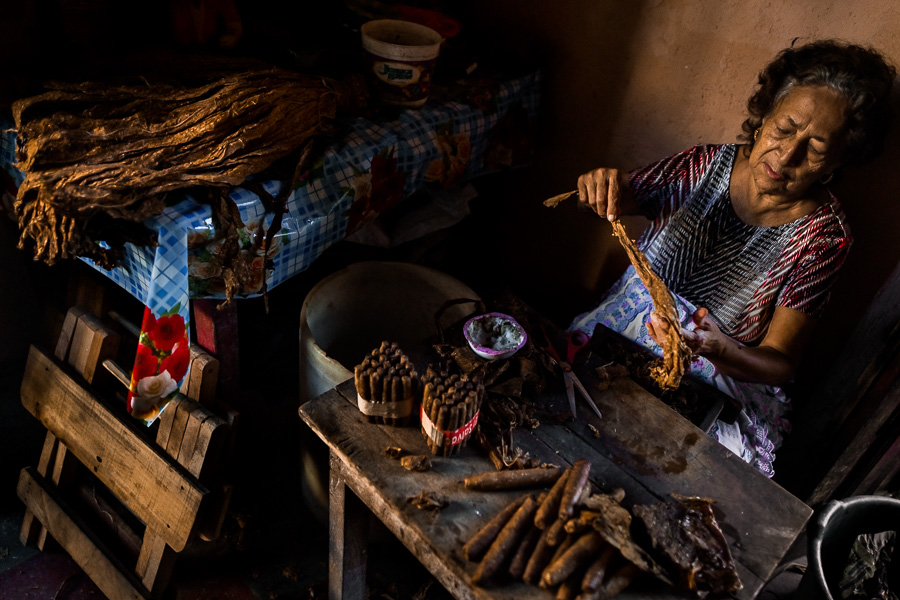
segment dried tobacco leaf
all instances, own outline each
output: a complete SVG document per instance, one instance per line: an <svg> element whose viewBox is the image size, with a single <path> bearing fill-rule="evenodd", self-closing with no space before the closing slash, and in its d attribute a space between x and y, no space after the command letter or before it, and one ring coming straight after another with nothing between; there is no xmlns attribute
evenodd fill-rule
<svg viewBox="0 0 900 600"><path fill-rule="evenodd" d="M654 273L648 260L630 238L619 220L611 221L614 233L625 250L632 264L649 292L657 313L669 326L662 344L663 358L652 370L651 375L663 389L675 389L679 387L682 377L689 366L691 353L681 334L677 310L673 300L663 281Z"/></svg>
<svg viewBox="0 0 900 600"><path fill-rule="evenodd" d="M673 500L646 506L633 506L633 512L644 524L653 544L654 549L675 574L678 587L695 592L720 594L737 592L743 587L738 574L727 542L715 518L712 508L714 501L706 498L673 495Z"/></svg>
<svg viewBox="0 0 900 600"><path fill-rule="evenodd" d="M365 88L355 77L344 82L268 67L221 75L204 83L143 82L139 84L106 82L52 83L46 93L14 102L12 109L18 136L17 167L26 173L14 205L21 232L19 247L34 243L34 258L52 265L56 260L85 255L108 267L114 266L126 241L149 244L149 233L122 240L115 232L121 222L127 223L131 232L148 218L161 213L166 195L177 190L221 190L211 195L215 220L228 228L241 226L236 208L223 192L303 147L314 136L325 130L338 111L351 105ZM246 275L235 258L227 275L232 292ZM106 241L112 248L104 249L95 242Z"/></svg>
<svg viewBox="0 0 900 600"><path fill-rule="evenodd" d="M435 512L444 508L449 505L449 502L445 499L438 496L432 492L428 491L423 491L418 495L407 500L407 502L412 504L420 509Z"/></svg>
<svg viewBox="0 0 900 600"><path fill-rule="evenodd" d="M427 455L410 455L401 457L400 460L401 465L407 470L412 471L422 472L431 470L433 467L433 463Z"/></svg>

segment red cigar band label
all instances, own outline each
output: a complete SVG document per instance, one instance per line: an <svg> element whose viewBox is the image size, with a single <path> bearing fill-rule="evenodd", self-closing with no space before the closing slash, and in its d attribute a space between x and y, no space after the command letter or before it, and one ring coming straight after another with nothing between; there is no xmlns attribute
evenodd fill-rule
<svg viewBox="0 0 900 600"><path fill-rule="evenodd" d="M424 411L424 407L420 405L420 418L422 423L422 427L427 437L436 443L445 446L454 446L459 444L470 436L478 422L480 411L477 411L470 421L461 427L453 431L445 431L437 428Z"/></svg>

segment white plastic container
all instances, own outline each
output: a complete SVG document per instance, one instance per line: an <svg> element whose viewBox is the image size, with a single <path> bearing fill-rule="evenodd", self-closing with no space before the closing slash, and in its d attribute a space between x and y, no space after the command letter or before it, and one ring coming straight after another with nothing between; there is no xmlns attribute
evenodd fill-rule
<svg viewBox="0 0 900 600"><path fill-rule="evenodd" d="M440 34L426 26L406 21L390 19L382 19L366 22L361 28L362 46L369 64L370 79L381 101L387 104L417 108L426 102L435 65L443 40Z"/></svg>
<svg viewBox="0 0 900 600"><path fill-rule="evenodd" d="M301 307L299 341L300 404L312 399L353 377L352 368L384 340L395 341L402 348L410 348L437 334L434 314L449 300L463 298L481 300L473 290L457 279L445 273L416 264L381 261L365 261L352 264L326 277L310 290ZM301 441L302 477L301 488L305 503L320 521L327 522L328 490L328 450L316 436L305 428ZM451 306L444 311L441 320L445 326L461 320L470 314L473 307L470 302ZM423 373L427 365L418 365Z"/></svg>

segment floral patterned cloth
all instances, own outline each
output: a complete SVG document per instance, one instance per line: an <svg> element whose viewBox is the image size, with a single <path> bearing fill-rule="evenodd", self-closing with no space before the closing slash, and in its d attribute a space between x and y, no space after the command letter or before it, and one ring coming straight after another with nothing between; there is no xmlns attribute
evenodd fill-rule
<svg viewBox="0 0 900 600"><path fill-rule="evenodd" d="M741 402L743 409L733 425L718 420L709 433L718 441L768 477L774 476L774 452L781 443L783 434L790 430L790 424L786 418L790 405L788 398L781 388L737 381L718 372L710 361L702 357L695 357L691 364L691 374L717 388ZM568 329L582 331L590 336L598 324L617 332L662 356L662 349L649 335L646 325L654 308L649 292L631 265L622 277L607 292L598 307L575 318ZM694 326L691 316L697 308L679 296L673 294L682 328L693 330Z"/></svg>

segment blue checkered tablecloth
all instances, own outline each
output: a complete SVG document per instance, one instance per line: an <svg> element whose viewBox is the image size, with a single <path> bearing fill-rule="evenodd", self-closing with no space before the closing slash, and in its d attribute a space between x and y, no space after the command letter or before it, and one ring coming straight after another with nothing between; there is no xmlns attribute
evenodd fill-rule
<svg viewBox="0 0 900 600"><path fill-rule="evenodd" d="M395 171L404 175L402 197L441 183L428 179L428 167L446 158L446 147L442 147L441 139L467 138L468 156L454 181L463 181L497 168L485 155L492 150L494 128L514 109L534 118L537 112L539 76L535 73L499 83L488 107L457 101L433 101L418 109L398 111L390 121L377 122L362 118L339 124L346 133L326 149L314 170L314 175L290 193L274 252L269 252L270 269L265 272L267 289L272 289L308 267L328 247L349 235L350 209L359 194L360 183L372 170L374 158L387 151L396 162ZM224 290L216 281L216 268L204 269L210 263L203 260L215 244L215 230L210 209L188 197L145 224L160 232L158 249L127 245L124 261L110 272L83 258L146 305L152 303L152 294L185 298L224 298ZM249 237L257 227L268 227L272 220L259 197L253 192L239 186L229 193L238 207ZM18 184L25 176L15 168L15 133L11 123L0 123L0 168ZM288 183L280 181L262 181L262 187L276 197ZM244 289L238 297L253 297L261 294L261 289Z"/></svg>

